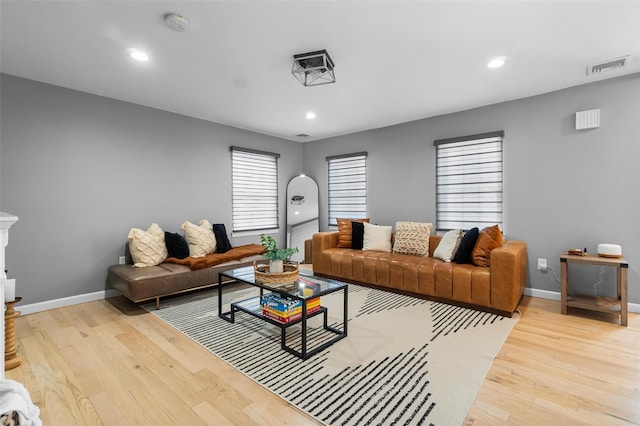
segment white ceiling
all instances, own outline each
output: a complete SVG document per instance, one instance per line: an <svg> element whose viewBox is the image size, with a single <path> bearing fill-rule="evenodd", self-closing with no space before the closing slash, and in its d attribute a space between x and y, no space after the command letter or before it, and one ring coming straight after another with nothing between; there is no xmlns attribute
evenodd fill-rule
<svg viewBox="0 0 640 426"><path fill-rule="evenodd" d="M11 1L1 0L1 72L293 140L308 141L380 127L529 96L640 71L640 1L468 1L170 1ZM335 62L336 84L304 88L291 74L292 55L326 48ZM630 54L628 65L620 70L587 77L586 67ZM192 23L188 32L178 33L165 26L163 16L169 12L184 14ZM128 47L147 50L151 61L139 64L127 56ZM488 69L485 64L494 56L507 56L507 64L499 69ZM318 117L313 121L305 119L305 113L313 109ZM302 132L313 136L305 139L294 136Z"/></svg>

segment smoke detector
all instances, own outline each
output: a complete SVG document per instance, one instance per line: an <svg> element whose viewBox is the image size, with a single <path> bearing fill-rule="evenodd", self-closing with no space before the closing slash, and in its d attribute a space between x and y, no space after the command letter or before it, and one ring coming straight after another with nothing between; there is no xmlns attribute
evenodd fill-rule
<svg viewBox="0 0 640 426"><path fill-rule="evenodd" d="M621 69L625 67L628 59L630 55L608 60L605 62L597 65L587 66L587 76L594 74L598 74L602 73Z"/></svg>
<svg viewBox="0 0 640 426"><path fill-rule="evenodd" d="M185 16L177 14L170 13L170 14L165 15L165 22L167 26L174 30L179 32L183 32L187 30L190 26L190 22Z"/></svg>

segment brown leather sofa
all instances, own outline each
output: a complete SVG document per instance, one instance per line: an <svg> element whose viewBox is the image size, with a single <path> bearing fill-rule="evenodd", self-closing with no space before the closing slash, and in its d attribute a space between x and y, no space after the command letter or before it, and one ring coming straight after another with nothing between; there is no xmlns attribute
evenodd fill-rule
<svg viewBox="0 0 640 426"><path fill-rule="evenodd" d="M338 248L338 232L320 232L313 235L312 250L312 260L314 274L343 281L367 285L398 292L492 312L511 317L517 307L525 288L527 259L526 244L522 241L510 240L492 251L490 257L490 267L480 267L468 264L447 263L433 257L433 253L442 237L435 235L430 236L429 257L392 253Z"/></svg>
<svg viewBox="0 0 640 426"><path fill-rule="evenodd" d="M253 261L263 259L262 255L254 255L197 270L193 270L184 265L166 262L156 266L141 267L134 267L127 244L125 250L125 264L113 265L108 268L107 282L133 302L137 303L153 299L156 299L156 309L158 309L161 297L213 286L218 284L218 273L228 270L253 265ZM227 252L232 258L234 249Z"/></svg>

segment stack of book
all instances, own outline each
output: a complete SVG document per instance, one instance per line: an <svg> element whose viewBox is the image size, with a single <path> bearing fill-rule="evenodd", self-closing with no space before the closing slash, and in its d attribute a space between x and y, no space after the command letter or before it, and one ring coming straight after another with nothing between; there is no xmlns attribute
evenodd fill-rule
<svg viewBox="0 0 640 426"><path fill-rule="evenodd" d="M261 302L263 315L267 317L283 323L288 323L296 320L302 317L302 301L285 298L273 293L262 296ZM317 312L320 308L320 297L307 300L307 315Z"/></svg>

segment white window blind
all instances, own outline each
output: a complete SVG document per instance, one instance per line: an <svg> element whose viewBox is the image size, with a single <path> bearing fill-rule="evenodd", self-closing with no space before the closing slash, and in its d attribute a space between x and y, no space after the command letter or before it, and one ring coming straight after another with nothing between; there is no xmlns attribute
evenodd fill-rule
<svg viewBox="0 0 640 426"><path fill-rule="evenodd" d="M436 200L437 230L481 228L498 224L502 229L503 215L503 171L502 144L504 132L495 132L435 141L436 151Z"/></svg>
<svg viewBox="0 0 640 426"><path fill-rule="evenodd" d="M277 161L279 154L270 153L235 147L231 147L232 165L232 210L233 232L264 230L273 230L279 228L278 205L278 166Z"/></svg>
<svg viewBox="0 0 640 426"><path fill-rule="evenodd" d="M336 218L365 218L367 215L367 206L366 163L367 152L356 153L338 156L327 157L328 167L328 186L329 226L337 226Z"/></svg>

